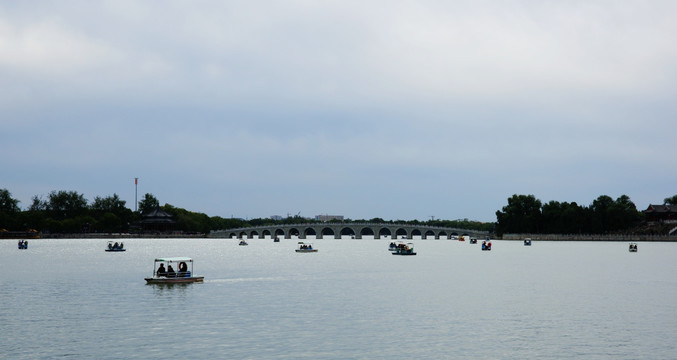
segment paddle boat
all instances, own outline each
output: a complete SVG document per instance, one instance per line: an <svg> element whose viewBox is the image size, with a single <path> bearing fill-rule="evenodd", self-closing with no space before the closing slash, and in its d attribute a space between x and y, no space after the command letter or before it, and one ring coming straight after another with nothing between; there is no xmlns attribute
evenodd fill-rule
<svg viewBox="0 0 677 360"><path fill-rule="evenodd" d="M491 241L483 241L481 250L484 251L490 251L492 246Z"/></svg>
<svg viewBox="0 0 677 360"><path fill-rule="evenodd" d="M531 246L532 241L531 240L530 238L526 238L524 241L524 246Z"/></svg>
<svg viewBox="0 0 677 360"><path fill-rule="evenodd" d="M238 245L242 246L246 246L249 244L243 239L241 240L240 241Z"/></svg>
<svg viewBox="0 0 677 360"><path fill-rule="evenodd" d="M19 240L18 245L18 249L27 249L28 247L28 241L26 240Z"/></svg>
<svg viewBox="0 0 677 360"><path fill-rule="evenodd" d="M477 244L477 238L471 237L469 241L469 244Z"/></svg>
<svg viewBox="0 0 677 360"><path fill-rule="evenodd" d="M638 244L633 242L629 244L629 252L637 252L638 250L637 245Z"/></svg>
<svg viewBox="0 0 677 360"><path fill-rule="evenodd" d="M466 236L462 235L458 237L458 241L462 241L461 242L465 241L465 237Z"/></svg>
<svg viewBox="0 0 677 360"><path fill-rule="evenodd" d="M298 252L307 253L314 252L318 252L318 250L314 248L313 247L311 243L298 242L298 248L294 251Z"/></svg>
<svg viewBox="0 0 677 360"><path fill-rule="evenodd" d="M273 242L280 242L280 241L279 237L276 236L273 240Z"/></svg>
<svg viewBox="0 0 677 360"><path fill-rule="evenodd" d="M397 247L393 253L392 251L392 255L416 255L416 253L414 249L413 243L409 243L403 244L405 243L401 243L397 245Z"/></svg>
<svg viewBox="0 0 677 360"><path fill-rule="evenodd" d="M184 283L203 282L205 276L193 276L193 259L186 257L166 257L164 258L156 258L154 261L154 265L153 276L145 278L147 284L171 284ZM174 271L174 266L177 266L178 271ZM167 268L165 268L165 263L167 264Z"/></svg>
<svg viewBox="0 0 677 360"><path fill-rule="evenodd" d="M107 252L122 252L127 250L125 248L124 250L124 245L121 241L118 245L118 242L113 243L112 241L109 241L107 247L108 248L104 250Z"/></svg>

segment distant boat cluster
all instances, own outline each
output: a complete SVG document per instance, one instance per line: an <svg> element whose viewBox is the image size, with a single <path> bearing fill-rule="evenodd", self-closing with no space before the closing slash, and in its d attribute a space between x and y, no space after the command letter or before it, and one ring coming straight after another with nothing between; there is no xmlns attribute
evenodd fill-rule
<svg viewBox="0 0 677 360"><path fill-rule="evenodd" d="M195 276L193 270L193 259L186 257L166 257L154 259L153 273L151 277L144 278L147 284L177 284L199 282L204 282L204 276ZM388 249L393 255L408 256L412 256L417 255L412 242L390 242ZM300 253L317 253L318 249L308 242L298 242L295 252ZM109 241L105 252L121 252L126 251L123 243ZM481 243L481 251L491 251L492 247L492 241L488 238ZM24 250L28 249L28 241L23 239L18 241L18 249ZM631 242L628 247L629 252L638 252L638 246L636 242ZM524 246L531 246L533 241L529 238L523 240ZM477 244L477 239L470 237L469 244ZM249 244L242 238L238 245L245 246ZM276 236L273 241L278 244L281 240ZM465 236L461 236L456 240L461 241L465 241ZM178 270L174 270L175 265Z"/></svg>

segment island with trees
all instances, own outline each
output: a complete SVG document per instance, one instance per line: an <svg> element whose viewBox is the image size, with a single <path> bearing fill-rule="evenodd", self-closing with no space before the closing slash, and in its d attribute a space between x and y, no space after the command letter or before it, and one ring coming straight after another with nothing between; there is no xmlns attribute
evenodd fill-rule
<svg viewBox="0 0 677 360"><path fill-rule="evenodd" d="M95 236L113 236L125 234L129 236L204 236L213 230L223 230L247 227L307 223L309 219L297 216L279 219L263 218L247 219L225 218L187 210L166 203L161 206L159 200L152 194L146 193L138 203L138 211L131 210L117 194L103 197L97 196L90 202L81 194L75 191L52 191L45 197L33 196L31 204L23 210L19 207L19 201L13 198L9 190L0 188L0 238L27 237L35 236L56 237L78 234L89 234ZM412 224L489 231L499 238L507 234L649 234L667 235L671 231L677 231L677 195L665 198L662 205L650 205L649 209L657 208L655 215L662 215L667 211L676 217L674 221L646 221L645 212L639 211L626 194L615 199L606 195L599 196L587 206L571 202L551 201L544 203L533 195L520 195L516 194L507 199L507 205L496 212L496 222L482 222L465 219L451 220L433 219L428 221L410 220L387 221L381 218L330 220L330 222L359 223L389 223Z"/></svg>

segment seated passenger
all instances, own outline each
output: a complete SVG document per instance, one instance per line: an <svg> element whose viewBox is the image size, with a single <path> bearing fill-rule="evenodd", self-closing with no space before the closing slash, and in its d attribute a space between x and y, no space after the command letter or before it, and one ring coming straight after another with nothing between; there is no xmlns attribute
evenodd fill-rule
<svg viewBox="0 0 677 360"><path fill-rule="evenodd" d="M156 272L156 276L159 277L163 276L165 277L167 276L167 272L165 268L163 263L162 262Z"/></svg>
<svg viewBox="0 0 677 360"><path fill-rule="evenodd" d="M170 264L168 267L167 273L167 277L176 277L176 273Z"/></svg>

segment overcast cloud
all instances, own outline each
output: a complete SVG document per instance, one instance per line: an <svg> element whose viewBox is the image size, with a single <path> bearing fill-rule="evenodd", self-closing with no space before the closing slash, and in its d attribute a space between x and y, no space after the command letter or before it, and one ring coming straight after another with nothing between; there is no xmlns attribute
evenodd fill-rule
<svg viewBox="0 0 677 360"><path fill-rule="evenodd" d="M34 195L45 196L52 190L77 190L90 200L116 193L133 209L135 176L139 178L139 198L149 192L165 203L214 216L251 218L291 214L339 214L354 219L380 217L387 219L467 218L490 222L512 194L533 194L543 201L574 201L587 206L600 195L628 195L640 209L676 194L677 169L674 165L677 99L676 1L123 1L25 1L0 3L0 188L7 188L25 209Z"/></svg>

